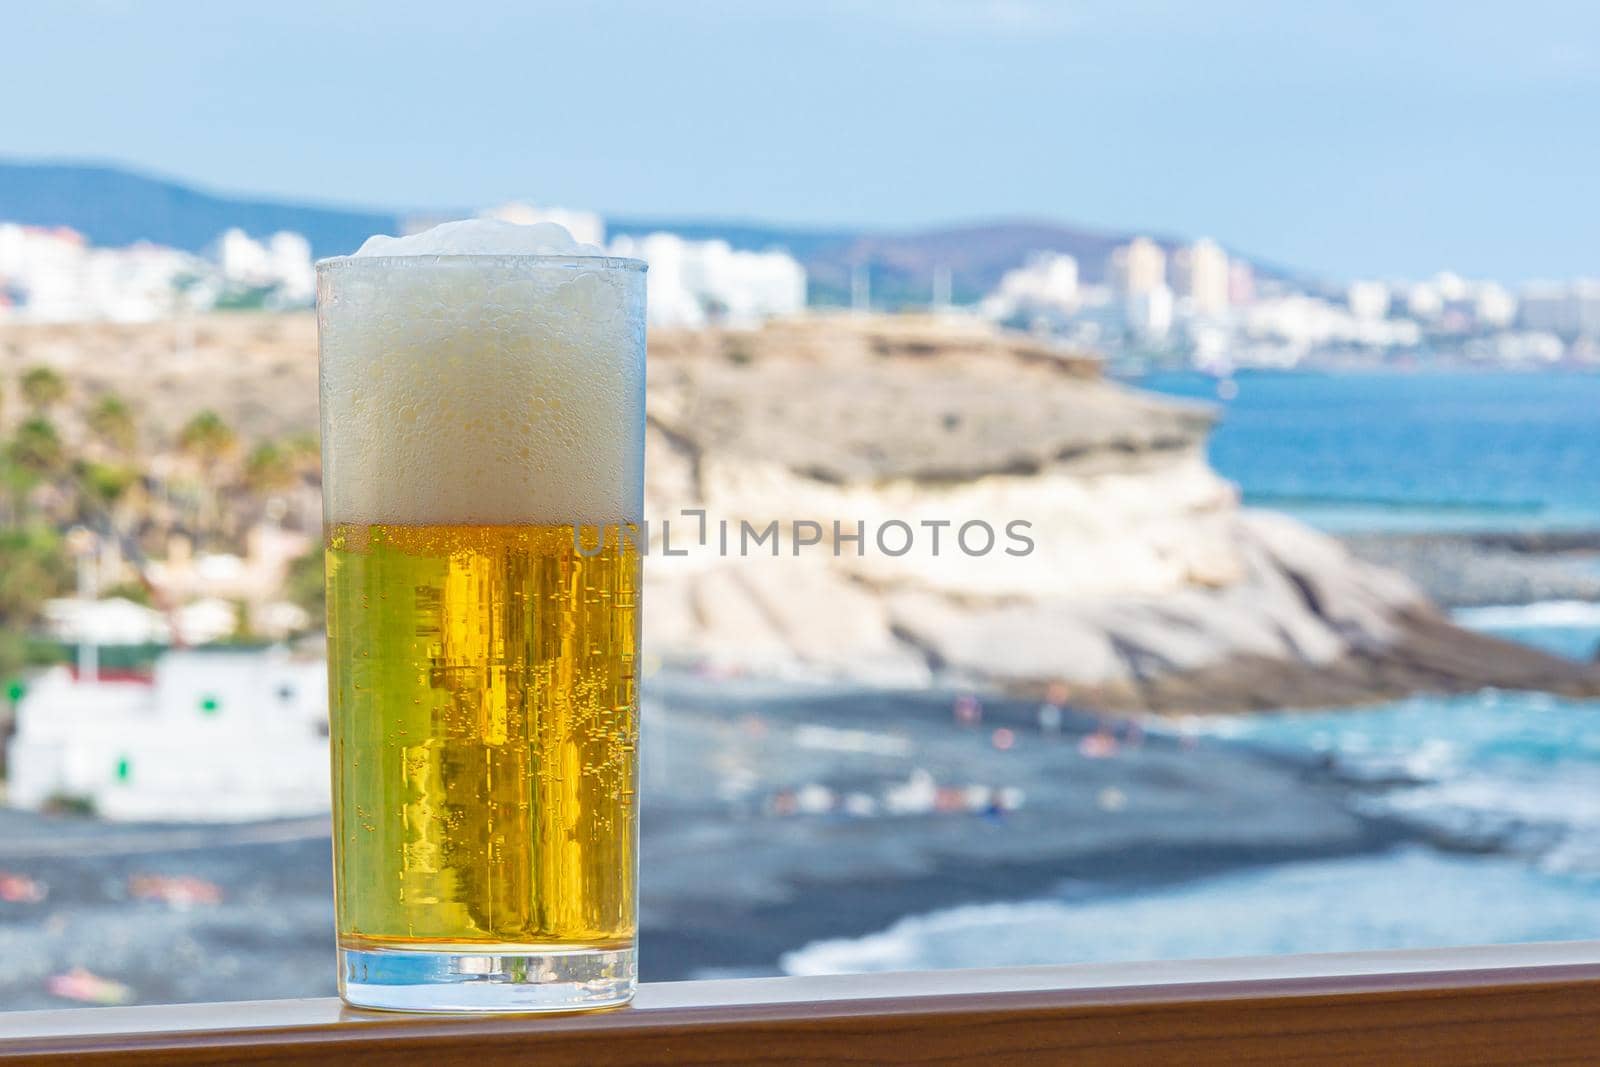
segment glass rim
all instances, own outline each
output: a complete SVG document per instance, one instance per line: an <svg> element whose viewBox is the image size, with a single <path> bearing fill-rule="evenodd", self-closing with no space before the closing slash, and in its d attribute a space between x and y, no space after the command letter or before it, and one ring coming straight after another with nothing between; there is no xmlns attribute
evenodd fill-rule
<svg viewBox="0 0 1600 1067"><path fill-rule="evenodd" d="M366 256L350 255L321 258L313 264L318 275L325 272L366 265L382 266L392 268L475 263L494 266L545 266L643 272L649 270L645 260L627 257L573 253L449 253L443 254Z"/></svg>

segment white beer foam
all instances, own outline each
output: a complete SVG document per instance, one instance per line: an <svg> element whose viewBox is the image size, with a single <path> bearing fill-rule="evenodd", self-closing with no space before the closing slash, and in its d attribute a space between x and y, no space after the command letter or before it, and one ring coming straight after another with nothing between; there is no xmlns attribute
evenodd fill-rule
<svg viewBox="0 0 1600 1067"><path fill-rule="evenodd" d="M604 256L604 251L597 246L579 242L561 225L549 222L526 225L495 219L472 219L444 223L419 233L398 238L385 235L370 236L352 257L447 255L555 255Z"/></svg>
<svg viewBox="0 0 1600 1067"><path fill-rule="evenodd" d="M509 260L505 256L549 255L587 257L599 255L552 223L526 227L493 219L445 224L411 238L371 238L356 255L319 263L318 321L320 337L325 518L332 522L406 524L635 522L643 516L644 276L638 265L612 259Z"/></svg>

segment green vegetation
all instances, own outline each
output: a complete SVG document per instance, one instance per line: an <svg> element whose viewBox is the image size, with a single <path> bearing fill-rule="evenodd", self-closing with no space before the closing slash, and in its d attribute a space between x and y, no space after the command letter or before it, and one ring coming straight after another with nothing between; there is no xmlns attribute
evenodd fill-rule
<svg viewBox="0 0 1600 1067"><path fill-rule="evenodd" d="M25 665L36 661L36 653L27 635L36 627L43 601L67 591L72 574L60 535L48 526L32 525L0 531L0 678L10 678Z"/></svg>
<svg viewBox="0 0 1600 1067"><path fill-rule="evenodd" d="M70 659L70 650L39 635L43 602L70 592L76 575L66 533L78 526L94 530L102 543L116 539L135 568L143 568L144 552L161 553L174 533L222 550L242 552L244 528L270 510L266 498L288 492L319 474L319 447L314 435L245 442L219 413L205 409L183 423L169 448L188 463L155 465L142 439L138 410L117 392L80 392L74 383L49 367L35 366L22 374L14 388L21 410L0 433L0 682L20 677L22 667ZM322 611L321 551L295 564L284 595L320 619ZM151 591L142 581L130 580L102 592L153 607ZM248 614L241 605L241 642L259 640L248 629ZM130 662L148 662L154 649L129 649Z"/></svg>
<svg viewBox="0 0 1600 1067"><path fill-rule="evenodd" d="M319 546L306 555L301 557L291 565L285 581L284 597L303 609L309 614L314 625L319 625L326 615L326 594L323 549Z"/></svg>
<svg viewBox="0 0 1600 1067"><path fill-rule="evenodd" d="M290 436L283 443L283 450L289 458L297 474L302 477L320 477L321 463L320 442L314 434L303 433Z"/></svg>
<svg viewBox="0 0 1600 1067"><path fill-rule="evenodd" d="M32 478L35 483L51 479L62 473L65 466L65 452L60 436L53 423L43 416L35 416L26 420L18 429L8 451L12 465Z"/></svg>
<svg viewBox="0 0 1600 1067"><path fill-rule="evenodd" d="M35 414L43 414L63 400L67 392L67 384L60 374L51 368L39 366L25 371L21 379L21 390L25 401Z"/></svg>
<svg viewBox="0 0 1600 1067"><path fill-rule="evenodd" d="M184 453L193 457L206 467L213 467L234 453L238 447L237 438L230 426L214 411L208 409L200 412L184 424L179 434L179 447Z"/></svg>
<svg viewBox="0 0 1600 1067"><path fill-rule="evenodd" d="M214 305L215 311L257 311L265 309L274 292L270 286L262 288L245 288L224 293L219 296Z"/></svg>
<svg viewBox="0 0 1600 1067"><path fill-rule="evenodd" d="M140 581L122 582L102 590L100 594L103 599L124 599L145 607L155 607L154 602L149 588Z"/></svg>
<svg viewBox="0 0 1600 1067"><path fill-rule="evenodd" d="M85 497L85 502L98 511L107 511L126 495L141 480L138 470L130 466L79 460L73 466L74 481Z"/></svg>
<svg viewBox="0 0 1600 1067"><path fill-rule="evenodd" d="M96 813L96 809L92 798L78 794L54 793L44 801L43 809L46 813L61 816L93 817ZM123 769L123 765L119 763L119 774Z"/></svg>
<svg viewBox="0 0 1600 1067"><path fill-rule="evenodd" d="M298 474L292 457L286 450L273 442L267 441L256 446L247 457L244 470L245 486L254 492L264 495L282 491L294 485L298 480Z"/></svg>
<svg viewBox="0 0 1600 1067"><path fill-rule="evenodd" d="M219 494L222 464L238 451L238 439L232 428L215 412L207 409L195 415L180 430L178 442L181 451L198 464L201 483L201 497L198 523L203 532L213 530L217 524Z"/></svg>
<svg viewBox="0 0 1600 1067"><path fill-rule="evenodd" d="M97 400L86 416L86 424L96 439L111 450L121 454L133 453L138 442L137 424L132 410L127 403L114 393L109 393Z"/></svg>

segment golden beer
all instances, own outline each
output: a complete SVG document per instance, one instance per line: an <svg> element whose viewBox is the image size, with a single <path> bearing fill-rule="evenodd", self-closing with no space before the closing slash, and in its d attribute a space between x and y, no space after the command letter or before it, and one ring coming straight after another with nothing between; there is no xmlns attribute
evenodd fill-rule
<svg viewBox="0 0 1600 1067"><path fill-rule="evenodd" d="M354 255L317 264L336 918L341 996L357 1006L430 1011L566 1010L623 1003L636 988L639 552L624 530L642 517L644 416L644 265L577 245L560 229L471 220L398 240L375 238Z"/></svg>
<svg viewBox="0 0 1600 1067"><path fill-rule="evenodd" d="M635 933L635 840L639 557L630 543L589 535L595 554L578 554L571 526L400 526L335 524L328 531L326 556L336 799L334 827L341 844L336 874L340 943L354 947L612 948L630 943Z"/></svg>

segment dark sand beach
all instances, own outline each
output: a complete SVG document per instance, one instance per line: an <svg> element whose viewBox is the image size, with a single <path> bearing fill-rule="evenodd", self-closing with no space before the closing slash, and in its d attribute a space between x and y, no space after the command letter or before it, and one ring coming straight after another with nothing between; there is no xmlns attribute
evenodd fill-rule
<svg viewBox="0 0 1600 1067"><path fill-rule="evenodd" d="M1348 802L1353 787L1324 772L1209 736L1155 733L1069 709L1056 733L1041 731L1037 704L986 699L979 723L959 724L952 713L959 694L787 686L657 675L646 701L641 971L647 980L674 980L704 974L776 974L780 955L819 939L864 935L907 915L962 903L1028 899L1059 890L1108 895L1242 866L1371 852L1423 833L1395 820L1359 815ZM149 826L0 811L0 872L25 875L49 890L43 901L0 902L0 1005L13 1009L67 1004L47 991L47 978L78 966L125 984L133 1001L160 1002L326 995L334 990L329 844L322 820L231 825ZM194 877L219 886L221 901L182 905L130 897L130 879L147 874Z"/></svg>

